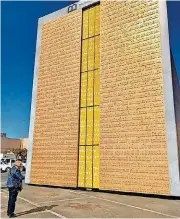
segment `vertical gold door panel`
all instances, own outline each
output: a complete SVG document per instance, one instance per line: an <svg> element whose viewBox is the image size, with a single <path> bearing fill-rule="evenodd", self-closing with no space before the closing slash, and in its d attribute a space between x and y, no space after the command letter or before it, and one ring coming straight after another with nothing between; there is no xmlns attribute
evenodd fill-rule
<svg viewBox="0 0 180 219"><path fill-rule="evenodd" d="M99 125L100 117L99 106L95 106L97 107L94 107L94 140L93 144L95 145L99 145Z"/></svg>
<svg viewBox="0 0 180 219"><path fill-rule="evenodd" d="M82 65L81 69L82 67L81 71L83 72L87 71L88 63L88 55L87 57L88 51L88 40L84 40L82 43Z"/></svg>
<svg viewBox="0 0 180 219"><path fill-rule="evenodd" d="M94 7L90 9L89 10L89 37L90 37L94 36L95 30L95 24L94 26L95 22L95 7Z"/></svg>
<svg viewBox="0 0 180 219"><path fill-rule="evenodd" d="M80 111L80 145L85 145L86 143L86 108L81 108Z"/></svg>
<svg viewBox="0 0 180 219"><path fill-rule="evenodd" d="M81 78L81 107L86 107L86 102L87 88L87 72L83 72L85 73L82 73Z"/></svg>
<svg viewBox="0 0 180 219"><path fill-rule="evenodd" d="M89 71L91 72L88 72L88 80L87 95L87 106L93 106L93 71Z"/></svg>
<svg viewBox="0 0 180 219"><path fill-rule="evenodd" d="M99 106L100 100L99 96L100 74L100 35L100 7L96 5L97 6L91 7L83 12L83 27L82 44L82 48L81 81L81 89L80 112L80 126L79 149L79 164L78 187L99 188L99 124Z"/></svg>
<svg viewBox="0 0 180 219"><path fill-rule="evenodd" d="M78 186L80 187L84 187L85 179L85 146L80 146L79 149L79 169L78 182Z"/></svg>
<svg viewBox="0 0 180 219"><path fill-rule="evenodd" d="M89 29L88 31L89 27L89 14L88 10L84 10L86 11L83 11L83 39L89 38L88 37L88 33Z"/></svg>
<svg viewBox="0 0 180 219"><path fill-rule="evenodd" d="M86 144L88 145L92 145L93 131L93 109L94 108L90 107L88 108L87 109L87 137Z"/></svg>
<svg viewBox="0 0 180 219"><path fill-rule="evenodd" d="M99 164L100 156L100 151L99 146L93 146L93 188L99 188L99 177L100 171L99 173L99 168L100 162Z"/></svg>
<svg viewBox="0 0 180 219"><path fill-rule="evenodd" d="M96 36L95 39L95 69L100 68L100 36Z"/></svg>
<svg viewBox="0 0 180 219"><path fill-rule="evenodd" d="M99 93L100 85L100 71L99 70L95 70L94 73L94 105L99 105L100 103L100 97Z"/></svg>
<svg viewBox="0 0 180 219"><path fill-rule="evenodd" d="M96 6L95 9L95 35L101 34L100 33L100 6Z"/></svg>
<svg viewBox="0 0 180 219"><path fill-rule="evenodd" d="M94 58L95 60L94 55L95 55L94 52L95 48L94 47L94 38L89 38L88 43L88 70L94 70Z"/></svg>
<svg viewBox="0 0 180 219"><path fill-rule="evenodd" d="M86 146L86 175L85 173L86 177L86 181L85 186L88 188L92 188L92 146Z"/></svg>

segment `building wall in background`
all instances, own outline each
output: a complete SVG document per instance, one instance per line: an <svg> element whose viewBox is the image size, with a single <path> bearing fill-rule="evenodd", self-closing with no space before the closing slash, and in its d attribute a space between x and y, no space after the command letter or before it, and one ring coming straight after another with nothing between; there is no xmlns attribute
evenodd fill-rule
<svg viewBox="0 0 180 219"><path fill-rule="evenodd" d="M30 183L37 184L55 185L62 186L77 186L78 142L79 118L79 96L80 74L81 38L81 11L76 11L58 18L42 25L41 34L40 57L39 62L36 107L35 111L36 113L32 149L33 147L32 156L30 178Z"/></svg>
<svg viewBox="0 0 180 219"><path fill-rule="evenodd" d="M8 149L12 150L11 149L21 148L21 139L19 139L7 138L6 136L4 137L5 136L1 137L1 153L5 153L7 150Z"/></svg>
<svg viewBox="0 0 180 219"><path fill-rule="evenodd" d="M21 139L21 148L23 149L27 149L28 139L29 138L23 138L25 139Z"/></svg>
<svg viewBox="0 0 180 219"><path fill-rule="evenodd" d="M160 27L159 12L158 1L149 2L143 1L124 2L124 1L115 2L107 1L101 1L101 54L100 107L100 188L103 189L148 193L169 194L170 190L169 185L168 162L166 138L166 134L163 92L163 78L161 56Z"/></svg>

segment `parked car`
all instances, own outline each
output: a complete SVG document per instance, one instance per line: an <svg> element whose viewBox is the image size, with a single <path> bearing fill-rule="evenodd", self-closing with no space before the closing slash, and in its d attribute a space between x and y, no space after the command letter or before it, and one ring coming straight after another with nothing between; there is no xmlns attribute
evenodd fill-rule
<svg viewBox="0 0 180 219"><path fill-rule="evenodd" d="M9 165L8 165L2 161L1 162L1 172L6 172L10 169Z"/></svg>
<svg viewBox="0 0 180 219"><path fill-rule="evenodd" d="M13 164L16 160L14 159L7 159L6 161L6 157L5 159L2 159L1 162L1 172L5 172L9 171Z"/></svg>
<svg viewBox="0 0 180 219"><path fill-rule="evenodd" d="M2 158L1 161L3 161L5 163L10 163L10 160L12 159L8 158Z"/></svg>
<svg viewBox="0 0 180 219"><path fill-rule="evenodd" d="M8 170L12 167L13 163L17 160L14 159L6 158L2 158L1 161L1 172L5 172L10 171ZM22 166L20 170L23 171L27 170L26 169L26 160L23 160L22 162Z"/></svg>

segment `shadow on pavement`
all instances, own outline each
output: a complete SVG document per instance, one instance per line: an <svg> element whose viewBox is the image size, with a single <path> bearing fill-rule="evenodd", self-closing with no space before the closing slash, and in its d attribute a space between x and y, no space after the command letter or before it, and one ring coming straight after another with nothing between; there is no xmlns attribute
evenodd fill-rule
<svg viewBox="0 0 180 219"><path fill-rule="evenodd" d="M1 189L7 189L7 186L2 186Z"/></svg>
<svg viewBox="0 0 180 219"><path fill-rule="evenodd" d="M53 208L59 206L57 205L53 205L49 206L44 206L35 208L27 211L16 213L17 218L19 216L30 214L33 213L39 213L43 211L50 210Z"/></svg>

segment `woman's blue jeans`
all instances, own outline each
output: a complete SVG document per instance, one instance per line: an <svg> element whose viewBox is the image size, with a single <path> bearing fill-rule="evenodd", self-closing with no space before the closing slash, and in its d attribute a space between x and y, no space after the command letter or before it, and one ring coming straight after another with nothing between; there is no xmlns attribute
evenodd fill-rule
<svg viewBox="0 0 180 219"><path fill-rule="evenodd" d="M17 190L13 188L9 188L9 196L8 205L7 214L8 216L12 214L13 212L14 214L15 209L15 205L17 198L18 194L18 190Z"/></svg>

